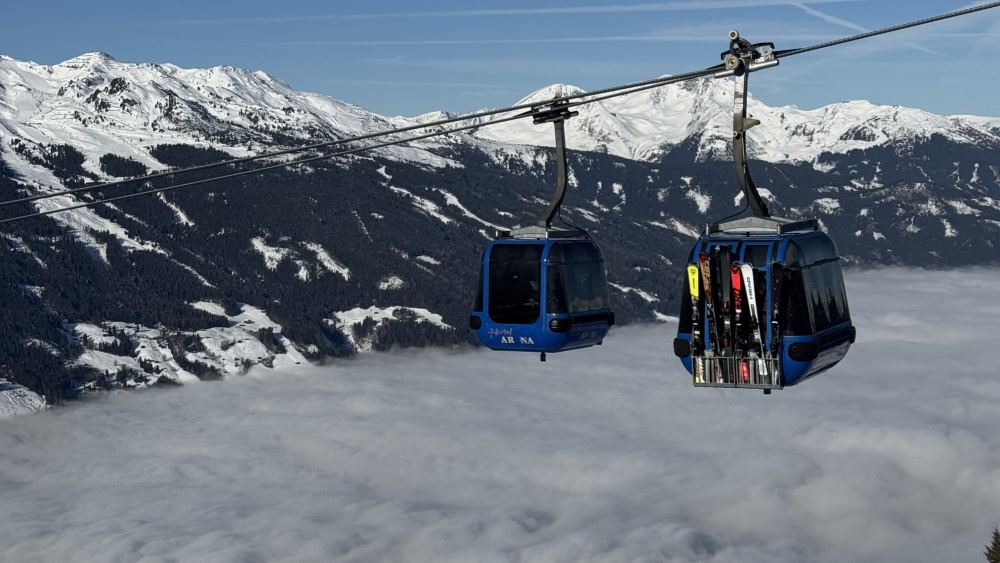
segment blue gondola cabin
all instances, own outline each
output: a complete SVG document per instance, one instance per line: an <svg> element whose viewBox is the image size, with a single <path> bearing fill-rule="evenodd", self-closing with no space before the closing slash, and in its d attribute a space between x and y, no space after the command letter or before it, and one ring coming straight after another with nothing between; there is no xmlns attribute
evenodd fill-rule
<svg viewBox="0 0 1000 563"><path fill-rule="evenodd" d="M603 255L595 243L587 236L572 232L527 229L528 235L501 233L484 251L477 294L470 320L470 326L482 344L493 350L524 351L545 353L576 349L601 344L614 322L614 315L610 308Z"/></svg>
<svg viewBox="0 0 1000 563"><path fill-rule="evenodd" d="M713 226L695 245L689 257L689 275L685 277L678 334L674 342L674 351L693 378L695 386L777 389L796 384L831 368L844 357L855 338L855 329L851 320L839 257L834 241L817 228L816 220L794 221L780 219L750 217ZM743 272L742 277L729 279L730 270Z"/></svg>

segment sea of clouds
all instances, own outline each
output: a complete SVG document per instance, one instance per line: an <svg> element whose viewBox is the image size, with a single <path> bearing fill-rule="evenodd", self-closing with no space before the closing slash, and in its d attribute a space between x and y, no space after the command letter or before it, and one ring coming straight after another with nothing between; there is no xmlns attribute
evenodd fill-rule
<svg viewBox="0 0 1000 563"><path fill-rule="evenodd" d="M545 364L535 355L474 350L411 350L367 355L327 366L257 371L221 382L188 384L181 388L101 395L45 413L0 419L0 530L0 561L471 561L978 562L1000 515L1000 299L996 299L997 271L935 272L893 269L849 274L847 283L859 340L838 368L799 385L766 396L759 391L695 389L671 351L674 324L615 328L603 346L550 356Z"/></svg>

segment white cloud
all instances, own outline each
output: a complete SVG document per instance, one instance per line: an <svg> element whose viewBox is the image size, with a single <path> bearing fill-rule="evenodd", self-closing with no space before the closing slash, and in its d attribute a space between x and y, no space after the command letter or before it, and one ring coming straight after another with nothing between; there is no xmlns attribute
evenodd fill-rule
<svg viewBox="0 0 1000 563"><path fill-rule="evenodd" d="M836 17L801 3L792 4L810 15L819 18L825 22L850 29L861 33L865 33L872 31L853 22ZM922 51L926 53L937 55L941 55L941 53L931 50L917 43L905 43L907 47Z"/></svg>
<svg viewBox="0 0 1000 563"><path fill-rule="evenodd" d="M180 20L162 20L154 22L144 22L136 25L217 25L312 22L319 21L436 18L466 18L590 14L602 15L612 14L687 11L711 11L756 8L789 4L788 0L699 0L693 1L653 2L648 3L550 7L449 10L434 10L415 12L348 13L293 16L279 16L248 18L227 18ZM808 0L800 3L805 5L856 2L860 0Z"/></svg>
<svg viewBox="0 0 1000 563"><path fill-rule="evenodd" d="M1000 513L1000 384L993 355L1000 307L991 297L996 271L930 272L892 269L851 274L847 279L860 340L836 370L770 396L748 391L694 389L670 351L672 325L615 329L603 346L551 356L544 365L533 355L475 351L411 350L333 363L329 367L256 372L218 384L195 384L164 392L116 393L42 414L0 421L3 560L121 560L300 561L737 561L886 562L979 560Z"/></svg>
<svg viewBox="0 0 1000 563"><path fill-rule="evenodd" d="M799 3L795 3L794 6L802 10L808 14L821 19L826 22L860 32L867 32L871 30L849 21L831 15L810 7L804 4Z"/></svg>

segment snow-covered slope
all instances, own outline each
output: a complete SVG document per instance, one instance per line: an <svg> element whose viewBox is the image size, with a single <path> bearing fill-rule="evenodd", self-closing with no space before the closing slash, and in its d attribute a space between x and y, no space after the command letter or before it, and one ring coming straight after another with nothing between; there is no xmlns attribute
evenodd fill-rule
<svg viewBox="0 0 1000 563"><path fill-rule="evenodd" d="M183 69L171 64L123 63L105 53L87 53L51 67L0 56L0 137L20 140L30 145L69 144L88 156L83 168L103 178L97 159L108 152L132 158L154 170L163 166L149 155L147 148L166 142L205 146L210 145L238 156L291 143L315 142L352 136L414 124L416 120L383 117L356 106L326 96L297 91L263 72L253 72L226 66L203 69ZM53 180L15 155L7 155L8 164L23 175L45 184ZM400 159L436 161L421 150L395 149L395 155Z"/></svg>
<svg viewBox="0 0 1000 563"><path fill-rule="evenodd" d="M718 84L706 81L695 81L606 100L573 108L580 116L569 119L566 124L567 145L571 149L597 151L638 160L652 160L663 152L695 135L708 131L724 132L724 126L731 127L731 110L725 106L731 103L732 93ZM478 137L509 143L543 146L554 146L554 137L551 125L533 125L530 120L519 120L485 127L477 132ZM520 100L517 105L539 103L558 97L583 93L578 87L559 84L543 88ZM710 152L712 140L704 149ZM727 133L724 140L732 136Z"/></svg>
<svg viewBox="0 0 1000 563"><path fill-rule="evenodd" d="M707 78L663 87L577 107L579 115L566 122L567 145L572 149L598 151L636 160L652 160L689 140L697 140L697 160L730 158L728 144L732 136L733 88L731 81ZM958 143L974 143L983 139L1000 140L1000 119L969 116L939 116L916 109L875 105L863 100L834 104L814 110L801 110L794 106L770 107L750 95L747 111L762 122L748 134L753 158L774 162L812 162L825 152L841 154L905 139L927 138L936 133ZM477 132L478 137L509 143L554 147L552 126L531 124L530 120L518 120L486 127ZM519 101L518 105L544 102L556 97L583 93L575 86L553 85L539 90Z"/></svg>
<svg viewBox="0 0 1000 563"><path fill-rule="evenodd" d="M282 327L270 319L264 311L242 303L237 314L230 316L222 305L204 301L189 304L194 308L228 319L229 326L174 333L161 327L155 328L120 322L103 322L101 326L85 323L67 323L65 329L83 345L83 353L73 361L74 365L87 366L106 375L89 388L142 388L165 383L179 384L194 381L208 373L218 376L243 373L252 365L272 367L305 364L309 362L292 342L281 334Z"/></svg>
<svg viewBox="0 0 1000 563"><path fill-rule="evenodd" d="M20 385L11 382L3 378L0 378L0 418L15 415L34 413L48 408L44 399L36 393Z"/></svg>
<svg viewBox="0 0 1000 563"><path fill-rule="evenodd" d="M237 156L267 150L275 146L340 138L436 121L451 116L439 111L411 118L382 116L327 96L297 91L269 75L225 66L202 69L183 69L171 64L124 63L104 53L87 53L51 67L0 56L0 135L6 146L14 138L31 145L70 144L88 156L84 168L103 178L97 159L108 152L132 158L155 170L163 166L149 155L148 147L165 143L210 145ZM567 122L567 142L571 149L605 152L626 158L650 161L691 140L697 141L697 159L727 159L732 123L732 86L729 80L703 78L576 107L581 114ZM966 116L939 116L915 109L874 105L860 100L804 111L793 106L770 107L750 95L749 112L763 122L749 134L753 157L773 162L810 162L825 152L840 154L904 139L927 138L936 133L961 143L1000 139L1000 119ZM392 158L438 166L454 163L427 150L460 140L477 144L553 146L553 128L524 119L481 127L473 137L466 135L418 143L412 148L395 148L382 151ZM13 154L5 155L9 167L42 185L57 183L50 173ZM540 102L583 91L573 86L558 84L540 89L519 101L517 105Z"/></svg>
<svg viewBox="0 0 1000 563"><path fill-rule="evenodd" d="M223 66L204 69L183 69L171 64L126 63L100 52L84 54L51 67L0 56L0 155L4 166L30 186L32 194L63 190L66 178L57 175L50 163L57 146L68 145L84 155L81 180L109 181L118 179L102 171L101 158L109 154L134 161L154 172L166 167L149 153L153 146L175 144L213 148L236 157L262 153L293 145L305 145L419 124L435 118L431 115L414 118L387 118L327 96L297 91L267 74ZM162 252L157 248L131 239L123 229L87 208L52 216L100 255L102 246L93 239L92 232L111 232L129 248ZM442 140L426 140L409 146L378 149L377 153L388 158L434 167L461 165L425 149L442 146ZM38 211L48 211L78 203L70 197L57 197L35 202Z"/></svg>

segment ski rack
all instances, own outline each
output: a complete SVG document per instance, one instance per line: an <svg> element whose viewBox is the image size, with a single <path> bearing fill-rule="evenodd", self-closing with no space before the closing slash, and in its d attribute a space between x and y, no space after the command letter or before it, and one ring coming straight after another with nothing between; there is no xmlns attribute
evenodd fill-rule
<svg viewBox="0 0 1000 563"><path fill-rule="evenodd" d="M552 103L547 110L533 109L533 124L553 123L555 130L556 152L554 156L557 166L557 188L552 200L540 217L537 224L546 230L550 228L551 223L564 198L567 181L567 162L566 158L564 121L569 118L578 115L579 112L568 110L568 101Z"/></svg>
<svg viewBox="0 0 1000 563"><path fill-rule="evenodd" d="M769 217L769 213L751 177L747 161L746 142L746 131L761 122L747 113L748 77L751 72L778 65L779 61L775 54L773 43L764 43L752 44L740 37L739 32L735 30L729 32L730 46L729 50L721 54L726 69L713 75L717 78L735 76L734 87L733 152L734 165L739 183L755 217L764 218Z"/></svg>
<svg viewBox="0 0 1000 563"><path fill-rule="evenodd" d="M723 356L710 353L705 355L691 357L694 379L694 387L713 387L762 389L768 392L773 389L781 389L782 385L780 380L779 365L779 359L767 357L763 358L751 356Z"/></svg>
<svg viewBox="0 0 1000 563"><path fill-rule="evenodd" d="M740 339L735 324L731 335L728 318L730 313L724 302L716 302L714 307L708 297L710 291L714 292L719 280L714 280L705 283L706 303L704 310L709 328L714 322L718 327L723 320L726 324L724 335L721 328L705 330L698 346L691 344L690 353L692 381L695 387L716 387L762 389L766 395L774 389L783 389L780 352L776 353L772 346L763 342L760 332L753 339L757 344ZM761 312L759 308L754 312L749 308L758 306L750 300L750 289L741 289L748 295L745 305L751 319L750 327L760 326L756 323L768 323L768 313ZM751 217L746 219L732 222L738 224L740 236L753 226L762 223L772 226L779 224L771 220ZM704 257L698 270L702 276L715 276L705 273L709 258ZM741 307L738 299L734 299L737 323L741 317ZM716 316L720 304L722 304L722 319ZM708 347L705 338L711 338L713 345ZM745 268L742 273L743 280L749 275ZM703 239L710 243L712 236L706 235ZM733 283L734 296L738 286ZM796 230L801 230L802 225L796 224ZM723 274L722 279L731 273L727 271ZM765 231L761 226L757 232ZM805 221L806 226L813 222ZM727 239L732 235L719 238Z"/></svg>

